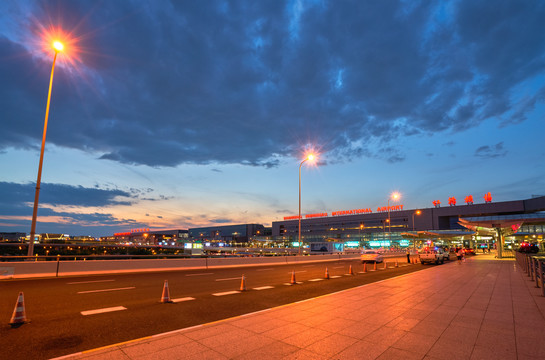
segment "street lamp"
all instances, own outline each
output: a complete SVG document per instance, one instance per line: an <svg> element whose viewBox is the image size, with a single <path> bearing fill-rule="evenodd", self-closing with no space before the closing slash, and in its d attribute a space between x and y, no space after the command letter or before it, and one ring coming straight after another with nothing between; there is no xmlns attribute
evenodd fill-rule
<svg viewBox="0 0 545 360"><path fill-rule="evenodd" d="M33 211L30 236L30 240L27 256L33 256L35 231L40 187L45 144L47 129L48 119L50 104L52 85L56 60L57 56L59 52L64 50L64 46L62 42L58 41L54 41L52 44L55 53L54 56L50 78L50 82L49 86L44 125L38 171Z"/></svg>
<svg viewBox="0 0 545 360"><path fill-rule="evenodd" d="M414 217L415 215L419 215L421 214L421 210L415 210L417 211L413 212L412 217L413 233L415 230L415 222Z"/></svg>
<svg viewBox="0 0 545 360"><path fill-rule="evenodd" d="M399 200L400 194L397 192L393 192L388 198L388 207L387 205L388 211L388 221L387 219L389 230L388 234L389 234L388 238L391 242L391 227L390 208L390 204L389 206L390 199L394 200L395 202L398 198Z"/></svg>
<svg viewBox="0 0 545 360"><path fill-rule="evenodd" d="M310 154L300 163L299 170L299 206L298 227L298 239L299 251L299 255L301 255L301 250L302 246L301 239L301 168L303 164L307 161L313 161L315 157L314 154Z"/></svg>
<svg viewBox="0 0 545 360"><path fill-rule="evenodd" d="M414 217L415 215L419 215L421 214L421 210L415 210L417 211L413 212L412 217L413 233L415 230L415 222ZM416 237L413 241L413 248L416 249Z"/></svg>

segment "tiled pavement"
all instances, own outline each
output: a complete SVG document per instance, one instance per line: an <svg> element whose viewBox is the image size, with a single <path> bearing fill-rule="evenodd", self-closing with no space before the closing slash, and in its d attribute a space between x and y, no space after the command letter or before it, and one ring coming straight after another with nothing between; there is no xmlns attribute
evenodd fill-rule
<svg viewBox="0 0 545 360"><path fill-rule="evenodd" d="M438 266L427 266L426 270L301 302L217 322L185 329L69 356L72 359L323 359L545 359L545 298L514 260L495 260L493 256L479 254L462 263L453 262Z"/></svg>

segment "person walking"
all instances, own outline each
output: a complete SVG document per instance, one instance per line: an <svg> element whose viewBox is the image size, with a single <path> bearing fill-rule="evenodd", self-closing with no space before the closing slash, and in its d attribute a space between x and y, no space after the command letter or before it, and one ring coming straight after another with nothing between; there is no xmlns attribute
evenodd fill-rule
<svg viewBox="0 0 545 360"><path fill-rule="evenodd" d="M411 264L409 263L411 263L410 258L410 250L408 246L406 249L407 263Z"/></svg>

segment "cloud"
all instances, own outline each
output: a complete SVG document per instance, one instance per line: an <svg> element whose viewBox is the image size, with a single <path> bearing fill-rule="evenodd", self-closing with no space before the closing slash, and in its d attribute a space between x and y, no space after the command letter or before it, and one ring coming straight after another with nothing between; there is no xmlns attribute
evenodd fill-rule
<svg viewBox="0 0 545 360"><path fill-rule="evenodd" d="M503 157L507 155L507 150L505 150L503 146L503 142L500 142L495 145L490 146L488 145L480 146L482 147L477 148L474 155L477 157L488 159L492 158Z"/></svg>
<svg viewBox="0 0 545 360"><path fill-rule="evenodd" d="M211 224L212 223L219 224L226 224L233 223L233 219L210 219Z"/></svg>
<svg viewBox="0 0 545 360"><path fill-rule="evenodd" d="M39 203L43 205L47 204L55 206L60 205L76 206L95 207L103 207L113 205L130 205L132 196L129 192L113 189L86 188L81 186L76 186L61 184L42 183L40 187L40 194ZM31 183L24 184L7 182L0 182L0 212L11 204L22 204L20 203L32 204L34 200L35 190L35 184Z"/></svg>
<svg viewBox="0 0 545 360"><path fill-rule="evenodd" d="M35 148L40 138L51 59L37 54L23 40L35 30L35 24L64 19L64 24L80 36L81 60L74 69L60 62L55 73L47 141L59 146L94 152L101 160L158 167L185 164L239 164L269 168L278 167L281 157L296 156L308 143L325 144L323 157L347 162L356 157L378 157L388 162L405 161L399 150L383 157L375 144L395 148L398 137L470 129L490 118L502 125L520 122L543 99L544 85L533 85L520 103L513 96L514 90L542 73L545 62L542 20L545 16L545 4L537 2L504 1L498 4L482 1L468 0L447 3L392 1L363 2L359 1L305 3L297 7L279 1L258 1L249 5L246 1L166 2L135 3L128 1L102 2L98 5L84 2L62 2L62 8L52 8L52 2L32 1L23 6L0 4L0 11L12 26L0 25L0 76L4 82L0 90L2 140L0 151L10 148Z"/></svg>
<svg viewBox="0 0 545 360"><path fill-rule="evenodd" d="M60 184L41 183L38 214L39 228L53 228L57 231L68 233L75 233L79 234L83 231L102 234L107 233L106 228L130 227L145 225L135 220L118 218L107 211L99 213L90 209L105 208L120 205L129 205L138 198L128 192L115 189L86 188L81 186L75 186ZM5 226L14 227L23 231L30 229L30 225L35 191L35 184L25 184L6 182L0 182L0 218Z"/></svg>

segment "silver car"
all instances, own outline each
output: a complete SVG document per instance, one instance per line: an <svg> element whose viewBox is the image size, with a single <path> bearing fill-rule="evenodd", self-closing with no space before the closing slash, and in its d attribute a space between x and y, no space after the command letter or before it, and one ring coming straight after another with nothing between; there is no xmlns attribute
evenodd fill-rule
<svg viewBox="0 0 545 360"><path fill-rule="evenodd" d="M384 261L382 254L376 250L363 250L361 256L362 263L371 262L380 263Z"/></svg>

